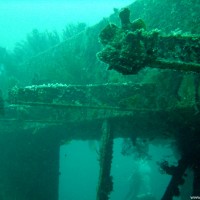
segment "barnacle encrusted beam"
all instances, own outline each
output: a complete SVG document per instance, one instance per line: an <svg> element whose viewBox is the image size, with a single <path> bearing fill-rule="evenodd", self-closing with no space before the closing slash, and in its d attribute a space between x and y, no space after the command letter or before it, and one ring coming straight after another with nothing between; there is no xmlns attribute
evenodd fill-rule
<svg viewBox="0 0 200 200"><path fill-rule="evenodd" d="M200 149L199 145L200 141L199 132L200 134L199 127L199 126L195 128L195 129L187 125L184 127L179 129L177 133L176 139L176 143L180 153L180 159L177 164L177 166L169 166L167 161L161 163L161 167L167 174L172 176L172 177L166 190L164 196L163 194L162 200L173 200L173 197L181 195L181 191L182 190L183 192L183 188L180 191L180 189L185 182L185 178L186 180L188 176L187 172L188 170L193 172L193 185L193 191L190 191L190 195L193 196L198 196L200 193L200 173L199 169L200 163Z"/></svg>
<svg viewBox="0 0 200 200"><path fill-rule="evenodd" d="M110 70L113 69L125 75L131 74L135 74L139 71L145 67L159 68L162 69L171 69L181 71L190 71L200 73L200 35L192 35L187 33L183 34L179 32L174 32L168 35L162 33L157 29L149 31L146 31L146 27L144 22L140 18L130 23L130 10L126 8L120 12L119 15L121 22L121 28L117 27L116 25L112 24L107 25L101 32L99 36L99 39L103 46L103 48L97 55L98 58L109 65L108 69Z"/></svg>
<svg viewBox="0 0 200 200"><path fill-rule="evenodd" d="M194 114L199 103L195 103L195 88L193 78L194 77L190 76L185 78L178 91L169 89L175 86L177 80L169 79L169 85L161 92L159 84L141 84L125 83L94 85L65 85L59 84L37 85L28 86L24 88L13 88L9 93L7 100L11 105L7 106L5 112L6 114L4 119L0 119L0 130L4 131L8 129L8 131L23 129L24 124L17 125L17 122L20 120L28 124L34 127L36 122L45 124L45 126L52 124L66 127L68 123L76 123L73 127L73 132L78 132L73 137L81 139L95 137L91 133L96 130L95 138L99 138L101 134L99 120L110 119L115 126L114 137L124 137L124 132L129 134L133 131L141 136L148 137L154 135L164 137L160 133L164 130L170 130L171 134L174 129L173 125L178 124L182 126L190 120L194 127L199 123L199 117ZM77 123L81 125L85 130L92 129L86 133L78 130ZM11 128L5 124L12 122ZM91 126L86 124L87 121ZM182 120L184 116L184 124Z"/></svg>
<svg viewBox="0 0 200 200"><path fill-rule="evenodd" d="M113 136L111 128L110 130L110 125L108 120L104 120L102 127L102 132L101 145L99 163L100 161L100 168L99 181L97 191L97 195L96 200L108 200L109 198L109 196L113 189L113 182L112 177L110 174L112 161L113 153Z"/></svg>
<svg viewBox="0 0 200 200"><path fill-rule="evenodd" d="M179 196L180 195L179 186L183 184L184 182L184 174L189 165L189 163L187 161L187 157L184 157L179 160L178 165L179 166L175 167L174 168L171 175L172 175L172 177L168 186L165 193L164 194L161 200L173 200L174 195L175 196Z"/></svg>

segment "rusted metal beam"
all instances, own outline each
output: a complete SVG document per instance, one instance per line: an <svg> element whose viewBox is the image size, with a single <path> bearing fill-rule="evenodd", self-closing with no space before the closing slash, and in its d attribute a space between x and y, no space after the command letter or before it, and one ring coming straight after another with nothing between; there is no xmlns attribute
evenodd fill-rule
<svg viewBox="0 0 200 200"><path fill-rule="evenodd" d="M99 160L100 166L99 180L98 184L96 200L109 200L110 193L112 192L113 188L113 179L111 175L110 176L111 168L113 153L113 136L111 128L108 120L104 120L102 127L102 134L101 141L100 156Z"/></svg>

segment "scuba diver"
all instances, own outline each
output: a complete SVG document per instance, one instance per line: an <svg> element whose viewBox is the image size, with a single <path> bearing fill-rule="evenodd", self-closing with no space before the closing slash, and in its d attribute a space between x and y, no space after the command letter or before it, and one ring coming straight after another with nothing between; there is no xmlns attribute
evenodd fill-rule
<svg viewBox="0 0 200 200"><path fill-rule="evenodd" d="M152 172L149 160L151 160L151 156L148 154L149 150L148 141L145 140L141 138L133 138L129 139L125 139L122 148L122 155L126 156L130 156L131 155L134 157L133 170L131 175L129 179L129 184L130 186L128 191L124 199L125 200L156 200L156 198L152 195L151 180L151 176Z"/></svg>
<svg viewBox="0 0 200 200"><path fill-rule="evenodd" d="M129 190L127 194L126 195L124 200L156 200L154 196L152 195L151 190L150 176L151 172L151 168L149 164L148 160L144 159L139 159L135 162L135 166L132 174L130 178L129 177L130 185Z"/></svg>

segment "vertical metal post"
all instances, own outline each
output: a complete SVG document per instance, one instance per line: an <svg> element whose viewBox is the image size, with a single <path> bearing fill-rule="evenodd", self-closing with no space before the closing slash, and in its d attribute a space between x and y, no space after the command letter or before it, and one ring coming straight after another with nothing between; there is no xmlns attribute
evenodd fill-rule
<svg viewBox="0 0 200 200"><path fill-rule="evenodd" d="M110 175L113 153L113 136L108 120L103 121L102 130L101 146L100 153L100 161L99 159L100 164L99 183L98 181L97 195L96 200L108 200L110 194L113 189L113 183L112 176Z"/></svg>
<svg viewBox="0 0 200 200"><path fill-rule="evenodd" d="M199 166L200 162L197 163L199 164L194 167L193 168L194 175L193 186L193 191L192 196L199 196L200 194L200 173Z"/></svg>

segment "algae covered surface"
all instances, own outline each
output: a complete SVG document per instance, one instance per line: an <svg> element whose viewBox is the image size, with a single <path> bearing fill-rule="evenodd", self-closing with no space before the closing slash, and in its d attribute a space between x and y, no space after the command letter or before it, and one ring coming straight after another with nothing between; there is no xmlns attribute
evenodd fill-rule
<svg viewBox="0 0 200 200"><path fill-rule="evenodd" d="M23 21L32 24L33 17L36 28L32 27L28 34L11 49L9 42L1 37L0 52L0 200L85 200L160 200L182 200L200 196L200 145L200 109L200 0L148 0L97 2L93 1L70 2L36 1L32 4L24 0L21 8L24 12ZM15 22L16 26L9 21L8 15L4 15L8 24L0 27L5 30L9 27L16 29L16 39L19 33L18 29L25 27L25 23L18 26L19 15ZM20 7L13 1L9 3L3 3L0 11L5 14L7 7L18 12ZM61 29L65 12L60 8L68 10L68 18ZM43 14L30 17L32 13L42 9ZM53 31L48 24L52 20L55 25ZM78 21L68 21L77 17ZM41 29L41 22L46 29ZM44 21L45 15L48 20Z"/></svg>

